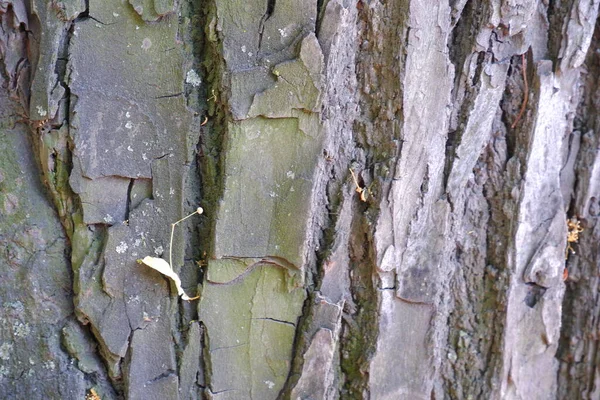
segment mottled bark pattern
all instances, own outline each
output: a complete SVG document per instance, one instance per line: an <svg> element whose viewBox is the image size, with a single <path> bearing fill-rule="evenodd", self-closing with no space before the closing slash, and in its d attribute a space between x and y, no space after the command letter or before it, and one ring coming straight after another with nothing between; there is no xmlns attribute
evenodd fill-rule
<svg viewBox="0 0 600 400"><path fill-rule="evenodd" d="M599 34L596 30L600 1L467 0L423 1L270 0L254 1L94 0L0 1L0 293L0 397L20 399L82 399L96 394L103 399L504 399L598 399L598 267L600 235ZM183 302L170 281L135 260L149 255L171 260L186 292L200 300ZM582 222L578 242L567 242L568 218ZM200 206L206 211L177 226L171 243L171 225Z"/></svg>

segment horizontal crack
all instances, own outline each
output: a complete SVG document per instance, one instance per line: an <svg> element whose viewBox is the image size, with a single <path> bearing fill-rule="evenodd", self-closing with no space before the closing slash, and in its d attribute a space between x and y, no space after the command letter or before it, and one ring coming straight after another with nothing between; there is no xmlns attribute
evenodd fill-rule
<svg viewBox="0 0 600 400"><path fill-rule="evenodd" d="M243 344L238 344L231 346L225 346L219 347L212 349L210 349L210 353L212 353L218 350L223 350L235 348L247 345L250 343L241 343Z"/></svg>
<svg viewBox="0 0 600 400"><path fill-rule="evenodd" d="M147 383L153 383L160 380L171 376L175 376L176 374L174 370L167 370L156 377L152 379L147 381Z"/></svg>
<svg viewBox="0 0 600 400"><path fill-rule="evenodd" d="M153 98L156 99L169 98L178 97L184 94L182 93L184 92L180 92L178 93L166 95L155 97Z"/></svg>
<svg viewBox="0 0 600 400"><path fill-rule="evenodd" d="M219 394L232 391L236 391L239 389L223 389L225 390L215 391L209 391L214 395Z"/></svg>
<svg viewBox="0 0 600 400"><path fill-rule="evenodd" d="M242 272L236 277L228 281L224 282L213 281L213 280L207 278L206 281L212 284L217 285L225 285L234 284L238 282L246 276L256 268L260 266L270 265L286 269L295 270L298 268L295 265L283 258L274 256L266 256L258 261L250 265ZM245 258L235 257L223 257L222 259L242 260Z"/></svg>
<svg viewBox="0 0 600 400"><path fill-rule="evenodd" d="M293 323L288 321L279 320L274 318L262 317L264 318L252 318L252 320L266 320L279 323L285 324L293 327L297 326Z"/></svg>

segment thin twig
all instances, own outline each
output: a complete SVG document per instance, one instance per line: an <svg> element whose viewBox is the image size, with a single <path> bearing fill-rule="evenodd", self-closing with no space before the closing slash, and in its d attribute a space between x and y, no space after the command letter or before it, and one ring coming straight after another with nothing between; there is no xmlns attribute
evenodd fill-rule
<svg viewBox="0 0 600 400"><path fill-rule="evenodd" d="M528 99L528 89L529 91L528 85L526 69L526 62L525 53L523 53L522 56L522 73L524 81L524 96L520 111L517 117L511 126L511 129L514 129L522 117L526 108L527 103Z"/></svg>
<svg viewBox="0 0 600 400"><path fill-rule="evenodd" d="M208 102L212 100L216 102L217 98L215 92L214 88L213 90L212 88L212 95L211 97L207 99L207 103Z"/></svg>
<svg viewBox="0 0 600 400"><path fill-rule="evenodd" d="M172 246L174 234L174 229L177 224L184 221L185 220L196 214L202 214L203 210L200 206L194 212L179 220L171 224L170 246L169 251L169 264L173 269L172 256Z"/></svg>
<svg viewBox="0 0 600 400"><path fill-rule="evenodd" d="M359 183L357 177L352 169L353 168L349 168L356 187L356 192L360 194L360 199L364 202L368 201L367 200L367 195L371 193L369 189L367 188L362 188Z"/></svg>
<svg viewBox="0 0 600 400"><path fill-rule="evenodd" d="M352 168L349 168L349 172L350 171L354 182L356 187L356 191L359 193L363 192L362 191L362 189L360 186L357 178Z"/></svg>

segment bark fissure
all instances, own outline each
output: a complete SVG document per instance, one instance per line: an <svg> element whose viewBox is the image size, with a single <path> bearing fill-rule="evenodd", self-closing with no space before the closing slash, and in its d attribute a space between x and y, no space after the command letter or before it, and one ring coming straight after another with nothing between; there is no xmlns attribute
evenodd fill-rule
<svg viewBox="0 0 600 400"><path fill-rule="evenodd" d="M276 0L266 0L267 2L266 6L266 10L262 17L261 16L260 22L258 28L258 51L260 52L265 27L265 23L269 20L275 10Z"/></svg>
<svg viewBox="0 0 600 400"><path fill-rule="evenodd" d="M565 295L563 302L562 327L557 357L561 363L557 375L559 397L566 399L575 396L583 398L595 398L598 390L596 381L598 357L597 334L600 311L598 307L598 277L593 266L598 256L597 247L594 243L598 243L599 196L597 186L598 151L598 99L598 71L600 71L600 59L598 55L600 40L600 27L596 21L595 29L589 51L584 64L587 74L583 76L582 91L574 121L573 141L569 144L576 143L577 154L573 166L570 162L563 168L562 177L568 186L562 190L569 194L565 199L569 207L569 216L580 220L585 230L581 233L575 254L569 254L566 263L568 270ZM576 379L577 376L589 377L585 379ZM574 174L569 172L569 168L574 168Z"/></svg>
<svg viewBox="0 0 600 400"><path fill-rule="evenodd" d="M125 212L125 220L126 222L129 218L132 202L131 195L132 197L132 190L134 185L135 179L130 179L130 181L127 190L127 200Z"/></svg>
<svg viewBox="0 0 600 400"><path fill-rule="evenodd" d="M56 50L53 70L55 82L52 86L52 93L57 91L62 94L56 100L56 107L53 111L49 109L43 112L39 105L37 111L44 119L30 114L30 125L33 132L35 153L42 171L43 181L49 192L50 199L54 205L70 245L65 251L69 258L68 262L74 275L71 284L76 295L80 286L80 277L79 269L85 257L97 258L102 253L92 254L87 253L94 248L92 243L97 242L103 243L101 229L90 235L87 242L79 240L78 229L88 229L80 225L82 201L72 190L68 181L72 170L72 153L73 143L69 136L71 102L72 96L68 81L70 44L76 24L89 18L87 7L65 23L59 23L57 29L60 33ZM109 381L106 367L89 359L94 356L76 349L67 341L67 349L71 349L70 355L79 361L81 369L89 374L88 365L93 364L94 381L107 394L119 391L118 385L112 385ZM100 353L108 354L103 342L97 335L87 336L90 345L100 347ZM80 327L69 325L69 335L63 329L64 341L71 336L80 340ZM81 323L87 324L88 320L84 314L77 315ZM30 49L35 58L38 49ZM34 91L31 96L39 96ZM50 26L54 23L46 21Z"/></svg>

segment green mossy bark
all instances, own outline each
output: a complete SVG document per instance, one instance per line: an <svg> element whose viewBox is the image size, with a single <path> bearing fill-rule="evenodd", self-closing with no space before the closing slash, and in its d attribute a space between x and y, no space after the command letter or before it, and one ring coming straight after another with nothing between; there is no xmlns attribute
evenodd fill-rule
<svg viewBox="0 0 600 400"><path fill-rule="evenodd" d="M217 168L207 165L208 173L218 172L222 180L222 193L215 209L212 257L208 262L199 310L199 318L206 328L206 378L211 395L215 398L242 399L250 398L275 399L283 388L291 366L296 329L306 298L305 269L315 171L322 152L323 135L318 113L322 86L323 56L312 29L316 12L315 4L305 3L295 7L285 2L278 5L274 13L265 22L265 9L257 4L217 1L209 17L208 38L215 46L213 65L222 67L223 75L215 80L218 89L215 104L228 100L220 113L225 129L221 141L223 163ZM289 31L281 30L284 19Z"/></svg>

